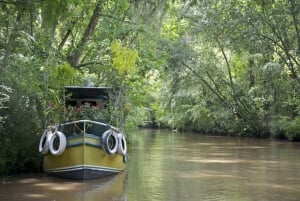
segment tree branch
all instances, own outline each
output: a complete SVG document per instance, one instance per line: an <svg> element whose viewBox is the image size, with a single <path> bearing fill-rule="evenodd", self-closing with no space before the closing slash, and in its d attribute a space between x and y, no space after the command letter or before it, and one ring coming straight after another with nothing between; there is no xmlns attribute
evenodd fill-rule
<svg viewBox="0 0 300 201"><path fill-rule="evenodd" d="M73 29L76 23L74 22L76 21L72 21L71 24L71 28L68 29L61 42L58 47L58 51L60 52L66 42L68 38L71 34L72 33L72 29Z"/></svg>
<svg viewBox="0 0 300 201"><path fill-rule="evenodd" d="M99 65L104 65L104 63L95 61L90 61L92 62L83 63L76 66L78 68L85 67L86 66L98 64Z"/></svg>
<svg viewBox="0 0 300 201"><path fill-rule="evenodd" d="M224 60L225 60L228 72L231 85L233 85L232 75L231 71L231 67L226 54L224 48L221 44L219 40L220 39L215 39L217 40L217 44L218 44L221 50Z"/></svg>

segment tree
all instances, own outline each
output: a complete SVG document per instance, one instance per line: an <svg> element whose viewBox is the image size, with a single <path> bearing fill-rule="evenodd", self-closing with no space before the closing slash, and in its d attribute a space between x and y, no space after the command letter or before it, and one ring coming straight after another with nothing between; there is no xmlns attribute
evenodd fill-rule
<svg viewBox="0 0 300 201"><path fill-rule="evenodd" d="M205 104L205 109L210 108L207 119L213 115L215 122L215 127L222 125L220 129L226 132L262 136L271 134L278 135L283 131L279 128L277 133L273 133L272 126L279 116L299 116L297 107L289 100L299 101L299 93L294 90L298 85L298 77L297 73L299 56L297 52L299 33L298 23L299 18L298 5L295 1L234 1L225 2L216 0L207 2L203 1L190 1L177 7L181 15L178 19L185 20L188 24L189 29L180 33L180 37L169 53L171 57L169 65L172 70L168 72L174 81L173 90L167 93L173 94L170 98L177 102L176 96L181 90L194 91L190 86L191 79L198 88L198 100L202 102L194 101L185 109L200 114L191 108ZM184 100L192 100L190 96L179 96ZM224 109L229 118L223 119ZM182 101L177 105L180 109ZM182 121L189 122L190 118Z"/></svg>

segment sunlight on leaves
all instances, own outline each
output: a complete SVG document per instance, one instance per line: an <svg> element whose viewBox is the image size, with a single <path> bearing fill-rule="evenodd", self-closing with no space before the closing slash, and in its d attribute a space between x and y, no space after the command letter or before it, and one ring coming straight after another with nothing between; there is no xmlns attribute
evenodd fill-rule
<svg viewBox="0 0 300 201"><path fill-rule="evenodd" d="M135 64L138 58L138 54L137 50L134 50L130 48L122 46L122 44L120 40L116 40L112 42L111 46L111 50L113 54L113 60L112 58L113 63L113 67L118 70L119 74L122 75L135 71Z"/></svg>

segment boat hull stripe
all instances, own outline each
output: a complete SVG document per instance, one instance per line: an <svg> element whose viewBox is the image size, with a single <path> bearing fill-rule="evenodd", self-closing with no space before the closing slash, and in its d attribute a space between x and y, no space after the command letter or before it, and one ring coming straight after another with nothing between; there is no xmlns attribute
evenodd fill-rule
<svg viewBox="0 0 300 201"><path fill-rule="evenodd" d="M121 169L113 168L104 167L100 166L94 166L82 165L78 165L80 166L75 166L63 168L60 168L50 169L45 172L62 172L75 171L79 170L88 169L98 171L110 172L114 172L116 173L122 171Z"/></svg>
<svg viewBox="0 0 300 201"><path fill-rule="evenodd" d="M101 148L102 147L100 143L98 144L91 142L85 142L81 141L81 142L72 143L68 143L67 145L68 149L70 147L74 147L84 145L88 145L94 147Z"/></svg>

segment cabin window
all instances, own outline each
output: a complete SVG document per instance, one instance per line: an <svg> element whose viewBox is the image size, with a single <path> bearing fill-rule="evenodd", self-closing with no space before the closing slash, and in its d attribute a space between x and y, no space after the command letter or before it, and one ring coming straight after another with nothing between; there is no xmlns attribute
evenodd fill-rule
<svg viewBox="0 0 300 201"><path fill-rule="evenodd" d="M82 100L81 105L89 106L93 106L97 107L97 102L93 101L83 101Z"/></svg>

